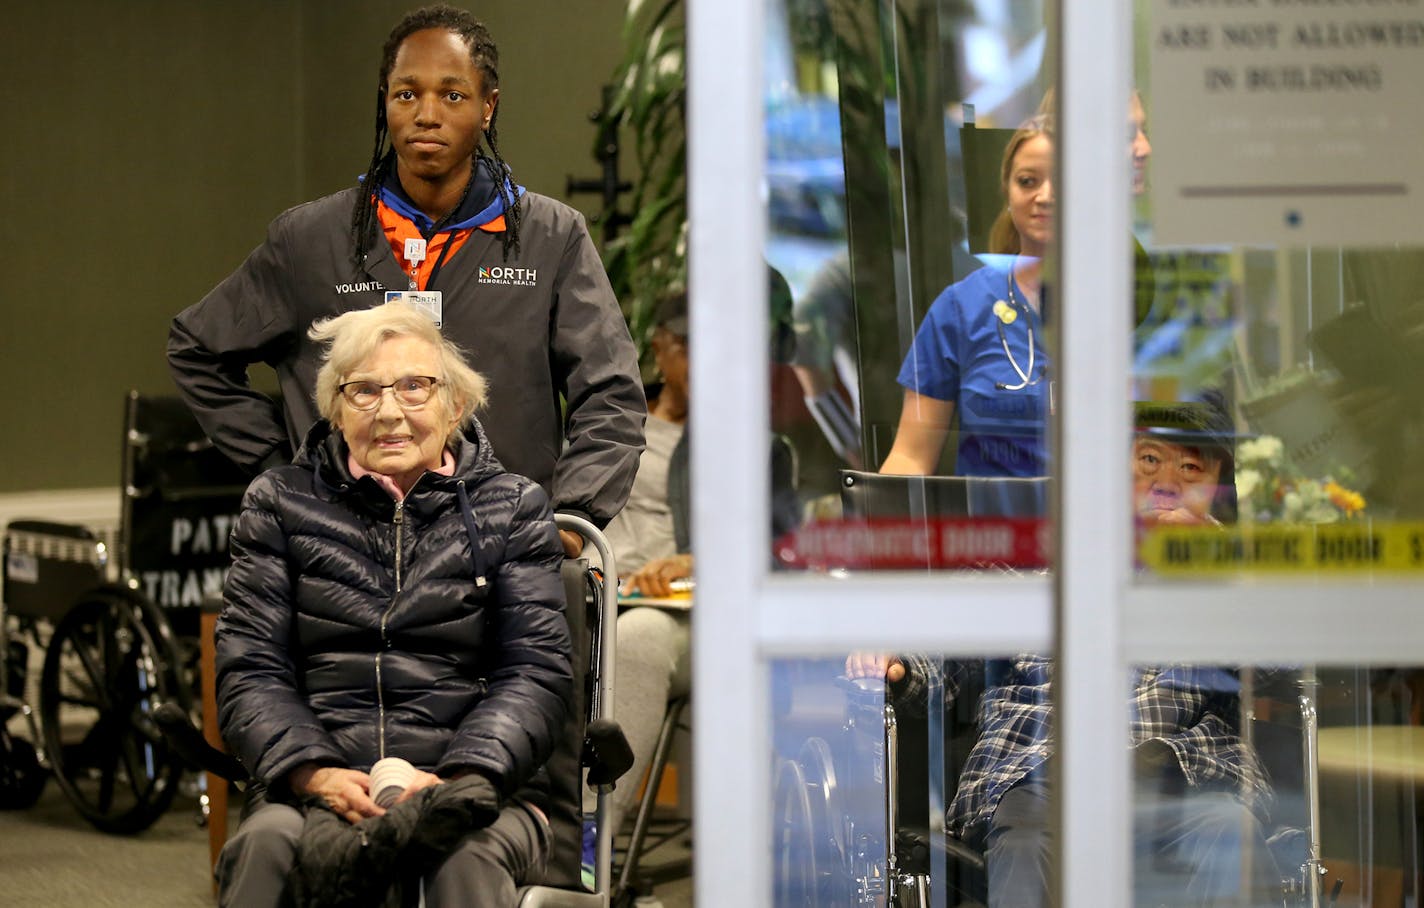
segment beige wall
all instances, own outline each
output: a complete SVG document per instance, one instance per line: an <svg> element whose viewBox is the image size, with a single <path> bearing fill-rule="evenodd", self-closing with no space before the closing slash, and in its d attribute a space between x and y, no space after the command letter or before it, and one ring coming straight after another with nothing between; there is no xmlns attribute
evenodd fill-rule
<svg viewBox="0 0 1424 908"><path fill-rule="evenodd" d="M6 441L0 452L0 493L119 484L122 402L126 389L172 394L163 354L169 318L230 272L263 237L266 224L283 208L348 186L365 168L371 148L376 72L385 33L416 0L195 3L172 0L73 0L65 4L7 5L0 86L6 141L0 155L0 241L7 279L0 290L0 368ZM593 129L586 118L620 55L623 0L492 0L470 7L489 24L501 51L501 148L521 184L563 198L566 175L594 176ZM582 196L566 200L592 215L598 200Z"/></svg>

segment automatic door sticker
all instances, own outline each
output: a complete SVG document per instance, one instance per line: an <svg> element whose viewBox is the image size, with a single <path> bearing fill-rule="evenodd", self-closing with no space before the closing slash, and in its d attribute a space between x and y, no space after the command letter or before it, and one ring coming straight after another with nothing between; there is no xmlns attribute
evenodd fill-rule
<svg viewBox="0 0 1424 908"><path fill-rule="evenodd" d="M1218 528L1182 527L1155 527L1145 534L1139 554L1144 565L1166 576L1247 571L1331 573L1410 572L1424 570L1424 523L1365 523Z"/></svg>

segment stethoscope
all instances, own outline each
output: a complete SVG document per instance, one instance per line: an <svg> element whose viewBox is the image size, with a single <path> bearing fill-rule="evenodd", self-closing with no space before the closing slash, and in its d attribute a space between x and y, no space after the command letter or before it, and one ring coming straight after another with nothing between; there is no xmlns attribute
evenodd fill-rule
<svg viewBox="0 0 1424 908"><path fill-rule="evenodd" d="M1008 302L997 300L992 307L997 333L1007 360L1020 380L1016 385L996 381L995 388L999 390L1018 391L1038 384L1043 376L1034 376L1036 350L1035 337L1031 318L1027 313L1027 307L1018 299L1015 288L1014 266L1008 270L1007 287ZM1028 360L1026 369L1020 367L1008 343L1005 326L1016 321L1021 313L1025 314L1028 346Z"/></svg>

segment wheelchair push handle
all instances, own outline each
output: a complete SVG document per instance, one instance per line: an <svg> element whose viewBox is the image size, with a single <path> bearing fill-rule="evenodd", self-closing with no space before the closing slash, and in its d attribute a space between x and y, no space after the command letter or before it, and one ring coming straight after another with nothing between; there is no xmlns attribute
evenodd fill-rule
<svg viewBox="0 0 1424 908"><path fill-rule="evenodd" d="M596 682L591 697L588 730L593 736L585 742L586 755L599 769L591 768L589 782L596 785L598 792L595 823L600 830L607 830L611 820L611 806L609 794L613 780L622 775L631 764L631 750L613 715L615 680L617 574L616 559L607 537L590 521L578 514L559 512L554 515L558 529L576 531L597 551L602 565L598 612L602 620L598 621ZM612 859L613 837L605 834L597 836L594 859L595 893L609 893L612 879Z"/></svg>
<svg viewBox="0 0 1424 908"><path fill-rule="evenodd" d="M577 532L598 552L602 567L600 598L605 607L615 607L617 600L617 573L614 552L605 534L590 521L579 515L566 512L559 512L554 515L557 529ZM597 671L601 683L595 688L590 720L613 720L613 693L615 689L615 670L616 626L613 620L599 622L598 661Z"/></svg>

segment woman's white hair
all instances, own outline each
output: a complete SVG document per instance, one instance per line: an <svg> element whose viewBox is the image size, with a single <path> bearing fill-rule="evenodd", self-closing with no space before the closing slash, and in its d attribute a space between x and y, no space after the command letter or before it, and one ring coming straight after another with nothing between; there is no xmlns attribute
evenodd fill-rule
<svg viewBox="0 0 1424 908"><path fill-rule="evenodd" d="M437 351L439 374L435 389L446 409L462 426L470 422L476 410L483 406L487 397L487 380L467 364L464 352L441 333L430 317L407 302L395 301L369 309L350 311L338 316L314 322L307 334L314 341L327 345L316 380L315 401L322 416L336 426L341 404L339 387L345 376L371 356L383 341L398 337L411 337L426 341Z"/></svg>

